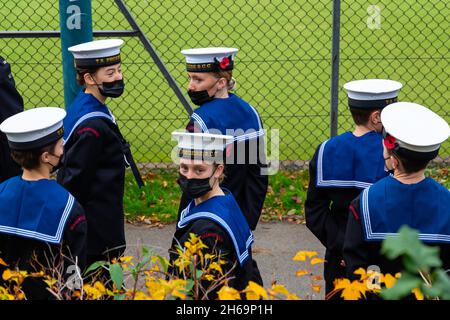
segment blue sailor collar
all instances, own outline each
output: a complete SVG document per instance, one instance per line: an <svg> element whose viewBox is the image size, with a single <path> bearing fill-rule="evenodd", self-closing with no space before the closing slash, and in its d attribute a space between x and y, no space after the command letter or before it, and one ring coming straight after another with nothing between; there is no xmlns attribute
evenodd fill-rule
<svg viewBox="0 0 450 320"><path fill-rule="evenodd" d="M252 140L264 135L264 131L260 117L255 108L239 97L234 94L229 94L229 98L216 98L211 101L206 103L201 106L191 115L191 119L196 122L204 133L208 133L230 135L234 135L234 141L238 142L248 140Z"/></svg>
<svg viewBox="0 0 450 320"><path fill-rule="evenodd" d="M18 176L7 180L0 185L0 232L4 233L56 244L60 244L62 240L63 232L68 218L73 208L75 200L73 196L55 181L44 179L36 181L27 181Z"/></svg>
<svg viewBox="0 0 450 320"><path fill-rule="evenodd" d="M223 196L215 196L196 206L194 199L181 213L180 219L177 225L177 229L183 228L190 223L199 219L207 219L213 221L218 224L227 232L231 239L235 248L235 252L242 267L249 257L250 247L253 242L253 235L243 214L232 194L228 190L223 189L226 194Z"/></svg>
<svg viewBox="0 0 450 320"><path fill-rule="evenodd" d="M317 159L317 175L316 187L324 187L366 188L382 178L386 177L388 173L385 169L383 154L382 139L382 135L372 130L360 137L355 136L350 131L332 138L322 143L319 149Z"/></svg>
<svg viewBox="0 0 450 320"><path fill-rule="evenodd" d="M67 115L64 120L64 142L68 141L75 130L80 124L88 119L100 117L105 118L114 123L116 122L112 114L108 108L105 104L103 104L92 95L91 94L87 94L83 91L80 91L73 102L69 107L67 111Z"/></svg>
<svg viewBox="0 0 450 320"><path fill-rule="evenodd" d="M450 200L450 191L429 177L416 184L403 184L390 175L370 187L364 190L360 199L361 217L366 241L379 241L384 240L387 236L396 235L399 229L403 224L419 231L419 237L423 242L446 243L450 243L450 220L449 216Z"/></svg>

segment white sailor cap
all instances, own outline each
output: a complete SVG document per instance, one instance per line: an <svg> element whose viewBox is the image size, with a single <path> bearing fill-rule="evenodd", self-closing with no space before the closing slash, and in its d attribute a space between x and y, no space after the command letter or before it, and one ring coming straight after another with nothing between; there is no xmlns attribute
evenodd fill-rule
<svg viewBox="0 0 450 320"><path fill-rule="evenodd" d="M66 111L64 109L53 107L42 107L28 110L21 112L10 117L3 121L0 125L0 130L6 134L10 148L17 150L29 150L41 148L55 142L63 137L64 130L63 127L63 120L66 115Z"/></svg>
<svg viewBox="0 0 450 320"><path fill-rule="evenodd" d="M225 151L226 147L233 142L234 137L229 135L224 135L204 133L200 133L178 132L172 132L172 136L178 143L178 156L181 158L200 160L204 160L220 162L224 161Z"/></svg>
<svg viewBox="0 0 450 320"><path fill-rule="evenodd" d="M379 79L365 79L363 80L358 80L349 82L344 85L344 89L347 90L349 107L351 108L366 109L381 109L388 105L397 101L398 91L404 86L399 82L391 80Z"/></svg>
<svg viewBox="0 0 450 320"><path fill-rule="evenodd" d="M429 109L416 103L406 102L398 102L389 105L381 111L381 119L384 129L384 144L388 149L393 150L405 149L413 152L414 156L421 156L424 158L432 159L436 156L440 146L450 135L450 128L447 122L441 117Z"/></svg>
<svg viewBox="0 0 450 320"><path fill-rule="evenodd" d="M182 50L181 53L186 57L187 72L212 72L229 71L233 69L234 65L234 59L238 49L234 48L218 47L212 47L208 48L197 48Z"/></svg>
<svg viewBox="0 0 450 320"><path fill-rule="evenodd" d="M107 66L119 63L121 62L120 53L120 47L123 45L124 41L120 39L109 39L105 40L98 40L79 44L68 48L68 50L72 53L74 57L75 65L78 68L95 68Z"/></svg>

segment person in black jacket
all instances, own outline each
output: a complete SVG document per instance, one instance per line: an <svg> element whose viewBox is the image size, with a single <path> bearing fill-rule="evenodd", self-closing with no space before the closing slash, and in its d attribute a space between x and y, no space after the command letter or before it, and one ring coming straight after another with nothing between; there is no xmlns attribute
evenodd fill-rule
<svg viewBox="0 0 450 320"><path fill-rule="evenodd" d="M184 248L192 233L199 237L207 247L202 250L204 255L208 253L221 256L225 263L222 267L224 275L228 273L228 286L241 290L245 289L250 280L262 285L262 279L258 270L253 263L251 248L253 241L253 235L243 213L231 192L218 184L223 177L224 168L223 159L223 153L226 144L232 143L234 136L229 136L200 133L184 133L176 132L172 134L178 141L178 153L180 157L180 165L178 182L183 192L190 196L193 200L184 208L178 221L170 251L170 259L172 267L169 271L180 278L184 275L174 263L178 257L177 246ZM208 293L202 292L199 296L200 300L204 294L210 299L216 299L220 286ZM207 290L211 284L208 279L202 279L202 289Z"/></svg>
<svg viewBox="0 0 450 320"><path fill-rule="evenodd" d="M35 272L45 271L47 275L55 277L56 270L62 270L61 280L68 281L78 267L80 272L85 267L87 226L84 210L71 194L55 181L50 179L50 172L57 166L63 151L63 118L67 112L59 108L35 108L15 115L5 120L0 126L0 130L6 133L13 157L23 168L23 174L9 179L0 184L0 257L7 265L0 265L0 275L7 269ZM42 278L27 277L21 287L27 299L49 299L53 297L47 289L47 285ZM0 277L0 286L5 284ZM81 277L78 282L81 287Z"/></svg>
<svg viewBox="0 0 450 320"><path fill-rule="evenodd" d="M383 138L384 157L387 167L394 172L392 176L384 178L363 191L350 205L343 249L343 255L347 269L347 278L352 279L359 277L353 273L360 268L366 269L370 266L376 266L382 274L389 273L393 275L404 270L402 259L390 260L380 253L382 241L388 237L396 235L401 226L405 225L418 231L420 240L429 245L439 247L443 270L450 270L450 190L424 175L428 163L438 155L440 146L450 135L450 127L444 119L427 108L414 103L400 102L389 105L381 112L381 119L384 129Z"/></svg>
<svg viewBox="0 0 450 320"><path fill-rule="evenodd" d="M234 58L238 50L234 48L195 48L181 51L186 58L189 81L188 93L193 103L199 106L191 116L186 129L190 132L196 132L213 133L234 136L233 146L229 146L230 150L226 160L225 177L221 185L232 192L245 216L251 229L255 230L261 214L268 187L268 177L264 141L264 130L260 116L255 108L231 91L235 89L236 81L232 76L232 71L234 67ZM179 211L180 213L191 200L183 193Z"/></svg>
<svg viewBox="0 0 450 320"><path fill-rule="evenodd" d="M16 88L14 79L12 75L10 65L4 58L0 57L0 99L1 103L0 112L0 123L11 116L23 111L24 107L23 98L17 90ZM21 167L11 158L9 145L6 137L4 133L0 133L0 182L4 181L9 178L21 174Z"/></svg>
<svg viewBox="0 0 450 320"><path fill-rule="evenodd" d="M353 132L346 132L330 139L320 144L310 162L309 168L310 178L305 207L306 226L319 239L326 249L324 271L324 277L326 285L326 294L330 293L334 288L333 284L334 280L345 276L345 266L343 261L342 252L345 230L347 222L349 204L363 189L387 175L383 158L380 113L383 108L397 99L398 91L402 87L401 83L391 80L370 79L353 81L345 84L344 88L348 91L349 108L356 125Z"/></svg>
<svg viewBox="0 0 450 320"><path fill-rule="evenodd" d="M126 244L125 240L123 199L124 191L125 167L130 163L137 177L140 178L130 153L129 145L123 138L114 117L105 102L108 97L117 98L124 92L124 83L121 69L120 50L123 41L119 39L111 39L85 43L68 48L74 55L78 82L85 87L76 97L72 105L68 107L68 115L64 121L66 130L64 137L65 143L64 147L65 151L57 177L58 181L72 193L83 206L86 212L88 227L88 237L87 260L88 265L98 260L110 260L119 256L124 252Z"/></svg>

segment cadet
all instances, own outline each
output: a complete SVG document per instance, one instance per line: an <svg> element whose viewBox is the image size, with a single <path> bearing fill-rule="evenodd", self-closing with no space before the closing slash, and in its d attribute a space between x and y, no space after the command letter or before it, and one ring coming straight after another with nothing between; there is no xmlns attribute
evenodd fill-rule
<svg viewBox="0 0 450 320"><path fill-rule="evenodd" d="M352 273L360 267L365 269L372 264L378 266L383 274L387 273L394 274L404 269L401 260L391 261L380 254L381 243L387 236L396 234L403 224L419 231L419 239L427 244L440 247L440 253L444 271L450 269L450 191L430 178L424 176L424 172L429 162L437 156L441 144L450 136L450 129L445 120L427 108L414 103L400 102L389 105L381 112L381 120L384 127L384 157L388 168L393 170L394 174L379 181L363 191L351 204L345 238L343 255L347 266L347 277L352 278L356 276Z"/></svg>
<svg viewBox="0 0 450 320"><path fill-rule="evenodd" d="M70 47L69 51L73 53L77 72L77 79L79 84L85 87L76 97L72 105L68 109L68 115L64 122L66 130L64 137L65 143L64 147L65 153L58 174L58 181L70 191L83 206L86 212L88 227L88 239L87 260L88 264L101 260L107 260L121 255L125 251L124 217L123 202L125 170L126 165L131 164L135 176L140 180L139 174L131 156L128 143L123 139L114 117L105 102L108 97L115 98L120 97L124 90L124 83L121 67L120 47L124 42L119 39L112 39L89 42Z"/></svg>
<svg viewBox="0 0 450 320"><path fill-rule="evenodd" d="M50 268L54 271L62 265L64 270L76 264L82 270L85 265L87 224L83 209L70 193L55 181L50 179L50 172L57 166L63 151L63 119L66 113L62 108L37 108L19 113L5 120L0 126L0 130L6 134L12 154L13 159L22 166L23 172L22 176L13 177L0 184L0 257L8 264L8 268L31 272L48 271L43 268ZM23 282L22 287L27 299L48 299L53 296L47 291L45 282L38 278L27 277ZM62 272L65 279L76 271L74 267L73 273ZM5 266L0 265L0 275L5 270Z"/></svg>
<svg viewBox="0 0 450 320"><path fill-rule="evenodd" d="M172 136L178 140L178 154L180 158L179 177L178 182L183 192L194 198L181 213L170 252L170 259L172 263L178 258L175 248L178 243L183 247L191 232L195 234L209 247L203 251L216 254L221 253L226 264L222 266L224 275L236 264L236 266L228 276L232 278L227 284L238 290L244 290L250 280L262 285L262 280L258 270L252 263L251 245L253 241L253 235L246 220L233 195L229 190L218 185L223 178L224 166L223 162L225 146L233 142L233 136L216 135L203 133L184 133L174 132ZM207 295L210 300L216 298L216 290ZM209 283L205 280L202 284L203 288L207 289ZM175 266L171 271L177 275L179 270Z"/></svg>
<svg viewBox="0 0 450 320"><path fill-rule="evenodd" d="M236 82L232 75L235 56L238 50L234 48L196 48L181 51L186 58L189 81L188 93L193 103L199 106L191 116L187 129L190 132L214 133L234 136L234 146L228 150L229 154L226 160L226 168L225 177L222 186L227 188L232 192L244 214L251 229L255 229L261 214L268 186L268 177L266 171L264 139L264 131L261 119L256 109L239 97L230 92L235 89ZM191 201L183 194L180 206L180 211Z"/></svg>
<svg viewBox="0 0 450 320"><path fill-rule="evenodd" d="M2 122L9 117L23 111L23 98L17 90L13 76L12 76L10 64L0 56L0 99L1 103L0 114L0 122ZM10 151L7 139L4 133L0 133L0 183L11 177L21 174L21 167L11 158Z"/></svg>
<svg viewBox="0 0 450 320"><path fill-rule="evenodd" d="M344 86L348 93L348 103L355 125L354 132L346 132L322 143L317 149L314 156L309 165L310 178L309 187L305 204L305 214L307 226L326 248L324 271L327 294L333 290L333 281L337 278L345 277L345 268L342 255L342 249L350 202L364 189L387 175L384 164L383 156L380 113L385 106L396 101L399 90L402 86L399 82L379 79L369 79L348 82Z"/></svg>

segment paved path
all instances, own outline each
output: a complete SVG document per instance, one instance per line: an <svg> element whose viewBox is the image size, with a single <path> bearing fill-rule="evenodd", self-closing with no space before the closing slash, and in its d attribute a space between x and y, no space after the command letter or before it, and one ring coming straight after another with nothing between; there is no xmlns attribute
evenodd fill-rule
<svg viewBox="0 0 450 320"><path fill-rule="evenodd" d="M308 276L298 277L295 274L297 270L306 268L315 275L322 275L323 269L323 265L319 264L312 266L292 259L296 252L301 250L316 251L319 253L319 257L324 258L324 248L320 243L304 225L299 225L285 222L265 223L260 222L254 234L255 240L253 247L253 254L262 275L265 287L270 287L273 281L284 285L292 292L304 299L324 299L324 281L318 281L322 286L321 292L317 293L312 290L310 284L312 279ZM161 228L157 228L145 226L136 226L128 224L126 226L127 250L126 255L135 255L137 248L143 245L153 248L156 254L166 257L168 256L167 251L170 246L172 237L175 229L175 224L171 224Z"/></svg>

